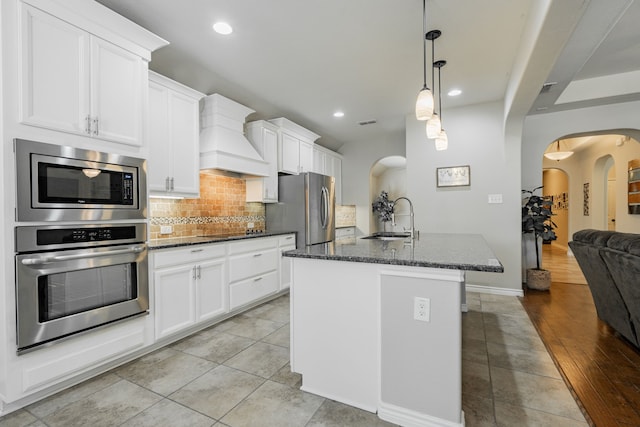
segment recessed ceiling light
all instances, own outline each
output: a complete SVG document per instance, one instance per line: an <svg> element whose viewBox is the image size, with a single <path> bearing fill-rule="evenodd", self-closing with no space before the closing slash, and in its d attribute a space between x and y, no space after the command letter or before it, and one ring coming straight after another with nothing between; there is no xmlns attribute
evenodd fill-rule
<svg viewBox="0 0 640 427"><path fill-rule="evenodd" d="M448 92L448 96L457 96L461 94L463 92L459 89L453 89Z"/></svg>
<svg viewBox="0 0 640 427"><path fill-rule="evenodd" d="M233 31L232 27L227 23L225 22L217 22L213 24L213 28L216 33L223 35L228 35L232 33Z"/></svg>
<svg viewBox="0 0 640 427"><path fill-rule="evenodd" d="M340 111L335 111L337 112L334 112L333 116L337 118L345 117L344 116L344 112Z"/></svg>

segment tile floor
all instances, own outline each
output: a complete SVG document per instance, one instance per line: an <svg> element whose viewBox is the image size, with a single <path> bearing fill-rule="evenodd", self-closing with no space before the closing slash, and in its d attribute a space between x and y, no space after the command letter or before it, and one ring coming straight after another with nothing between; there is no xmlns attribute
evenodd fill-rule
<svg viewBox="0 0 640 427"><path fill-rule="evenodd" d="M299 390L301 377L289 371L289 298L284 296L69 389L1 418L0 427L147 426L279 427L284 426L328 427L333 426L363 427L390 426L372 414ZM517 298L474 293L467 295L469 312L463 315L463 405L467 427L494 426L588 426Z"/></svg>

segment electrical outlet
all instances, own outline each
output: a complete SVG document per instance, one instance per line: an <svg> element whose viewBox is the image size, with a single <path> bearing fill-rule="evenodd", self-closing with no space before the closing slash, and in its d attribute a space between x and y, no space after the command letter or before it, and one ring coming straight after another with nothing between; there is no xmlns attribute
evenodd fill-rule
<svg viewBox="0 0 640 427"><path fill-rule="evenodd" d="M248 222L247 224L247 228L249 229L253 229L255 225L253 222Z"/></svg>
<svg viewBox="0 0 640 427"><path fill-rule="evenodd" d="M160 227L160 234L171 234L172 232L172 226L170 225L164 225Z"/></svg>
<svg viewBox="0 0 640 427"><path fill-rule="evenodd" d="M414 297L414 320L429 322L430 320L430 299L421 297Z"/></svg>

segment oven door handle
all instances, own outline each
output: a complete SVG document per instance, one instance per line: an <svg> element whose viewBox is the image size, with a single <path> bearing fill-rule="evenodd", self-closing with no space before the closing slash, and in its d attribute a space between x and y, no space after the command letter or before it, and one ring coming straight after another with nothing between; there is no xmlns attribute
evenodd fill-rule
<svg viewBox="0 0 640 427"><path fill-rule="evenodd" d="M62 261L66 261L100 257L133 253L139 253L145 250L145 246L136 246L125 249L112 250L103 252L93 253L84 253L68 255L59 255L48 257L25 258L20 262L24 265L35 265L48 263Z"/></svg>

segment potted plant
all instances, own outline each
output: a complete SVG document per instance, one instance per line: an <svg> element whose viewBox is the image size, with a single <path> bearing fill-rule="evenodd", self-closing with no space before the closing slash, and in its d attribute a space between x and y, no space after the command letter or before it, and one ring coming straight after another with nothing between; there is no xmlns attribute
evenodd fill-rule
<svg viewBox="0 0 640 427"><path fill-rule="evenodd" d="M536 191L540 190L544 187L540 186L530 190L521 190L524 195L522 209L522 234L533 234L536 258L536 268L528 268L526 271L526 279L527 287L539 290L549 290L551 281L550 272L541 268L539 248L538 243L540 239L547 241L555 240L557 238L553 229L557 226L551 219L552 215L552 202L548 197L537 195Z"/></svg>
<svg viewBox="0 0 640 427"><path fill-rule="evenodd" d="M377 213L379 218L383 223L383 228L386 228L386 224L393 219L394 207L394 202L389 200L388 196L388 192L382 191L372 204L372 211Z"/></svg>

